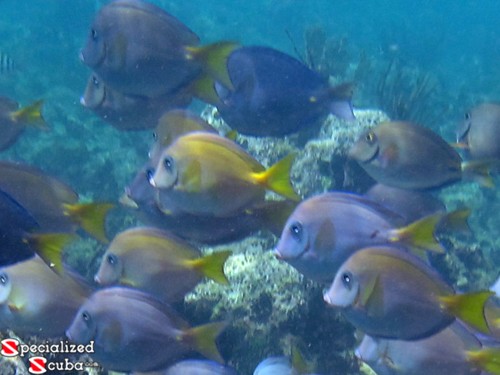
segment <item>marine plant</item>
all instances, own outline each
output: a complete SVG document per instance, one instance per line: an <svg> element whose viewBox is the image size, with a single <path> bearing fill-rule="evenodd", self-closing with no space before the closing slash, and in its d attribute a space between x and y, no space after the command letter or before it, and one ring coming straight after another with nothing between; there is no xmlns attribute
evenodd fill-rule
<svg viewBox="0 0 500 375"><path fill-rule="evenodd" d="M402 65L397 58L393 58L387 65L387 68L382 72L375 88L375 98L377 106L388 114L391 119L395 120L410 121L425 125L429 125L434 123L443 115L445 110L436 105L438 96L439 86L436 80L431 74L421 71L420 69Z"/></svg>

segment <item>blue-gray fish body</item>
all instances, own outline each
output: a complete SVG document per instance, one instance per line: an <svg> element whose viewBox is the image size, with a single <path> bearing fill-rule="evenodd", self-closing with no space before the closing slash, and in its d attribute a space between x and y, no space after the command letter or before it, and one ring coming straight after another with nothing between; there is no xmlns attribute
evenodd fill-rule
<svg viewBox="0 0 500 375"><path fill-rule="evenodd" d="M0 266L8 266L33 257L35 253L35 249L27 238L28 233L38 229L40 226L30 212L9 194L0 189Z"/></svg>
<svg viewBox="0 0 500 375"><path fill-rule="evenodd" d="M197 45L199 41L198 37L186 26L174 17L155 5L138 0L116 0L104 6L95 17L85 46L80 53L81 60L103 79L106 84L115 90L128 95L139 95L149 97L155 97L174 92L189 83L201 73L201 67L195 62L187 59L184 47Z"/></svg>
<svg viewBox="0 0 500 375"><path fill-rule="evenodd" d="M466 114L464 121L458 130L457 140L466 144L468 153L472 159L500 159L500 104L494 103L484 103L475 107Z"/></svg>
<svg viewBox="0 0 500 375"><path fill-rule="evenodd" d="M148 162L137 174L129 186L125 188L125 192L120 201L127 207L134 208L135 213L143 223L164 229L171 232L184 239L206 244L221 244L241 239L260 230L271 230L276 236L280 233L286 219L296 206L295 202L285 201L267 201L251 209L233 216L223 217L216 217L209 215L195 215L187 213L165 213L161 211L156 202L155 188L149 183L149 179L152 174L153 168Z"/></svg>
<svg viewBox="0 0 500 375"><path fill-rule="evenodd" d="M408 224L429 215L439 212L446 212L445 204L427 192L403 189L393 187L381 184L376 184L365 193L368 198L394 212L400 215L404 220L404 224Z"/></svg>
<svg viewBox="0 0 500 375"><path fill-rule="evenodd" d="M349 119L354 118L350 102L350 94L339 88L333 88L329 86L328 81L291 56L268 47L251 46L237 49L228 57L227 68L233 87L229 89L217 84L216 89L221 102L217 105L219 112L228 125L243 134L258 136L280 136L292 133L313 125L331 112L341 117Z"/></svg>
<svg viewBox="0 0 500 375"><path fill-rule="evenodd" d="M150 371L164 368L179 360L182 355L190 351L190 347L183 341L183 331L188 329L187 324L175 314L173 310L147 294L131 289L119 287L98 290L81 306L66 334L71 341L81 344L87 344L93 339L95 343L94 348L95 352L92 356L98 363L110 370L127 372L132 371Z"/></svg>
<svg viewBox="0 0 500 375"><path fill-rule="evenodd" d="M254 371L253 375L299 375L299 372L295 369L293 367L290 359L287 357L281 356L283 357L269 357L260 362Z"/></svg>
<svg viewBox="0 0 500 375"><path fill-rule="evenodd" d="M331 282L341 264L354 252L365 246L389 243L385 234L401 222L401 218L383 207L362 196L338 192L330 192L307 199L299 204L286 223L275 251L278 258L283 259L308 278L318 281Z"/></svg>
<svg viewBox="0 0 500 375"><path fill-rule="evenodd" d="M438 187L462 180L462 160L459 154L446 142L438 135L429 129L409 122L384 122L362 134L349 151L349 156L357 161L364 170L379 183L405 189L426 189Z"/></svg>
<svg viewBox="0 0 500 375"><path fill-rule="evenodd" d="M442 375L446 374L465 375L478 375L483 372L467 360L466 352L470 350L477 350L481 348L481 344L478 339L458 322L454 322L453 324L434 335L420 340L409 341L380 339L369 336L365 336L356 351L356 356L366 363L380 375Z"/></svg>
<svg viewBox="0 0 500 375"><path fill-rule="evenodd" d="M179 108L184 107L191 102L191 95L182 90L172 95L168 94L153 98L137 95L131 95L123 94L109 87L94 73L89 78L86 88L80 102L84 107L88 108L98 115L104 120L120 130L140 130L153 128L157 125L158 121L164 112L172 108Z"/></svg>
<svg viewBox="0 0 500 375"><path fill-rule="evenodd" d="M161 371L144 373L134 373L131 375L237 375L237 372L231 367L223 365L213 361L205 360L190 359L181 361L166 369Z"/></svg>
<svg viewBox="0 0 500 375"><path fill-rule="evenodd" d="M453 288L443 281L439 275L422 260L411 254L391 247L380 246L363 248L350 256L339 269L329 290L324 295L325 301L330 305L341 308L344 315L354 326L369 335L390 339L413 340L428 337L442 330L454 321L455 317L445 310L439 298L455 294Z"/></svg>
<svg viewBox="0 0 500 375"><path fill-rule="evenodd" d="M20 334L35 334L40 337L58 337L62 336L85 298L85 291L70 279L59 276L52 270L38 257L33 257L22 262L0 269L0 325L2 329L11 329Z"/></svg>

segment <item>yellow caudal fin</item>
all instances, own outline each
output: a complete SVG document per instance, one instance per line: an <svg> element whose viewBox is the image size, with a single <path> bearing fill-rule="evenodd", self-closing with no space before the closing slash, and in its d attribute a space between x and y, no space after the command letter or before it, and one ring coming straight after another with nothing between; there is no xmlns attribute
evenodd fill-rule
<svg viewBox="0 0 500 375"><path fill-rule="evenodd" d="M227 325L225 322L218 322L216 323L211 323L189 329L185 331L179 336L179 340L205 356L220 363L224 363L224 361L218 350L215 342L217 337Z"/></svg>
<svg viewBox="0 0 500 375"><path fill-rule="evenodd" d="M214 78L207 75L203 75L191 84L191 89L194 95L199 99L205 102L216 106L222 104L218 94L215 89L215 82Z"/></svg>
<svg viewBox="0 0 500 375"><path fill-rule="evenodd" d="M185 47L186 51L186 58L196 60L201 63L206 74L223 85L224 86L229 89L234 89L228 73L227 64L227 60L230 54L236 49L240 47L238 43L230 41L221 41L209 45L198 47Z"/></svg>
<svg viewBox="0 0 500 375"><path fill-rule="evenodd" d="M468 361L478 368L479 368L485 371L489 374L500 375L500 348L495 348L486 348L475 351L467 351L466 354Z"/></svg>
<svg viewBox="0 0 500 375"><path fill-rule="evenodd" d="M57 273L62 274L63 270L62 261L62 252L64 247L75 238L75 235L64 233L43 233L39 234L30 234L27 240L34 247L37 254L52 268L54 268Z"/></svg>
<svg viewBox="0 0 500 375"><path fill-rule="evenodd" d="M20 123L32 125L40 129L45 130L50 130L42 115L41 111L43 104L43 100L38 100L33 103L14 112L10 113L11 120Z"/></svg>
<svg viewBox="0 0 500 375"><path fill-rule="evenodd" d="M76 223L89 234L98 240L104 243L108 242L105 230L105 221L108 211L115 205L108 203L78 203L76 204L65 204L64 207L65 214L71 218Z"/></svg>
<svg viewBox="0 0 500 375"><path fill-rule="evenodd" d="M485 303L494 293L490 291L482 291L473 293L444 296L438 297L443 306L447 311L467 324L481 332L486 334L491 333L487 323L484 312Z"/></svg>
<svg viewBox="0 0 500 375"><path fill-rule="evenodd" d="M439 225L439 229L449 230L464 233L471 234L472 232L467 221L471 213L471 209L458 209L460 210L455 210L451 212L444 215Z"/></svg>
<svg viewBox="0 0 500 375"><path fill-rule="evenodd" d="M488 188L494 188L494 183L493 179L490 174L492 170L498 170L500 167L500 160L496 159L485 159L483 160L475 160L464 162L462 164L462 171L465 179L472 180L477 182L481 185Z"/></svg>
<svg viewBox="0 0 500 375"><path fill-rule="evenodd" d="M266 201L264 205L253 208L250 213L262 223L260 228L264 228L270 231L278 237L280 237L286 222L296 207L298 202L287 200L281 201Z"/></svg>
<svg viewBox="0 0 500 375"><path fill-rule="evenodd" d="M307 361L300 350L299 349L296 345L292 345L291 348L291 361L293 369L295 369L298 373L299 374L306 374L313 373L314 371L314 367L313 363Z"/></svg>
<svg viewBox="0 0 500 375"><path fill-rule="evenodd" d="M221 284L228 285L229 282L224 272L224 265L226 261L232 252L228 250L213 253L194 260L189 260L188 263L201 272L204 276L213 280Z"/></svg>
<svg viewBox="0 0 500 375"><path fill-rule="evenodd" d="M425 217L414 222L405 227L392 230L389 233L389 242L401 243L413 249L431 251L439 253L443 253L445 251L435 237L434 234L436 227L441 221L445 214L441 213L437 213Z"/></svg>
<svg viewBox="0 0 500 375"><path fill-rule="evenodd" d="M285 197L295 201L300 201L300 196L295 192L290 180L290 171L295 155L293 152L263 172L256 173L252 174L256 182L277 193Z"/></svg>

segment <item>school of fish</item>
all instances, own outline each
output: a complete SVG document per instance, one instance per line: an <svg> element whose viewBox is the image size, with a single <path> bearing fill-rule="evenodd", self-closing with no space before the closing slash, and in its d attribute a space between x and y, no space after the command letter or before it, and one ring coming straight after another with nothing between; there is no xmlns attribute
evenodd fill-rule
<svg viewBox="0 0 500 375"><path fill-rule="evenodd" d="M243 46L228 40L202 46L198 35L168 12L143 0L115 0L103 6L96 14L79 58L91 71L80 103L120 131L154 130L154 141L141 167L120 198L120 204L136 215L143 225L127 228L108 240L105 225L107 213L116 203L84 201L70 185L32 166L20 162L0 161L0 328L44 338L66 337L71 343L96 345L92 358L107 370L138 374L192 375L235 375L239 372L226 363L215 342L231 319L191 326L174 307L205 278L226 286L230 283L223 270L231 250L202 253L200 245L219 245L239 240L264 229L278 237L273 254L309 279L325 287L323 299L364 335L354 354L380 375L454 374L461 375L500 374L500 279L490 289L463 293L448 283L428 261L427 254L446 252L437 235L466 228L469 209L449 211L434 193L440 188L466 180L492 187L494 174L500 163L500 103L483 103L469 110L457 131L457 147L464 150L464 156L438 134L422 125L401 121L380 122L359 137L347 154L377 183L364 194L335 191L304 197L295 190L290 173L296 154L287 154L271 166L265 166L236 141L235 133L257 137L280 137L316 129L330 113L345 120L345 127L355 118L351 102L353 85L347 82L336 86L292 56L267 46ZM9 98L0 97L0 152L12 146L28 126L49 130L42 114L43 100L24 106ZM63 254L79 236L92 236L105 247L94 282L84 281L65 265ZM253 375L312 374L313 369L294 357L268 357L257 366ZM214 106L232 131L224 135L187 108L194 97ZM9 57L0 53L0 69L9 71L14 65Z"/></svg>

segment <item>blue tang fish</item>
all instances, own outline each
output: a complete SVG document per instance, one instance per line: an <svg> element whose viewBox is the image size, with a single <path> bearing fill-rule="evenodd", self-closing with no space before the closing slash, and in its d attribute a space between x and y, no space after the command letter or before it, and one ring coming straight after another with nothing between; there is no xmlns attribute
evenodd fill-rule
<svg viewBox="0 0 500 375"><path fill-rule="evenodd" d="M353 120L354 116L350 102L351 94L351 85L330 86L327 80L291 56L271 48L258 46L249 46L234 50L227 59L227 71L233 87L229 89L221 84L216 83L215 88L220 101L216 105L223 119L234 129L243 134L257 136L281 136L295 132L315 124L322 118L327 116L330 112L342 118Z"/></svg>

